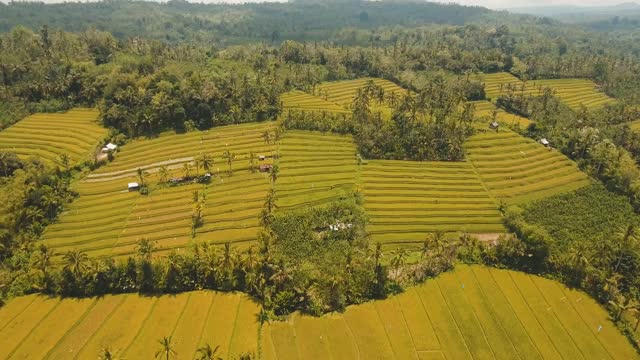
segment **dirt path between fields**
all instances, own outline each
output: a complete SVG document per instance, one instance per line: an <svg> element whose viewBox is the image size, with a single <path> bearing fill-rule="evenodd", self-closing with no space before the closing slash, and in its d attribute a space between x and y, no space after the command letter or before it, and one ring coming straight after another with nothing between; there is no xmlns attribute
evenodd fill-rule
<svg viewBox="0 0 640 360"><path fill-rule="evenodd" d="M102 182L125 178L129 177L136 174L138 168L134 168L132 169L121 170L105 173L93 173L87 176L84 182ZM154 173L159 171L160 167L165 166L170 170L174 170L182 167L184 163L190 162L194 162L194 157L185 157L183 158L173 159L154 163L140 167L142 169L150 173Z"/></svg>

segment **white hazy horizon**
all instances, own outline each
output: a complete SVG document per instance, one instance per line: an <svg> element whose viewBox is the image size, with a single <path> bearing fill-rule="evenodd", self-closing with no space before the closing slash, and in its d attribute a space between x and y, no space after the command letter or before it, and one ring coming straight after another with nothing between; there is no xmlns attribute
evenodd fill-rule
<svg viewBox="0 0 640 360"><path fill-rule="evenodd" d="M424 0L426 1L442 3L455 3L463 5L472 5L481 6L497 10L513 8L532 7L563 6L600 6L613 5L626 2L632 2L638 0L619 0L609 4L603 4L603 0ZM272 2L287 2L287 0L186 0L190 2L201 3L249 3ZM91 2L99 0L21 0L24 1L29 1L49 3L76 2ZM147 1L166 2L169 0L148 0ZM10 0L0 0L0 2L7 4Z"/></svg>

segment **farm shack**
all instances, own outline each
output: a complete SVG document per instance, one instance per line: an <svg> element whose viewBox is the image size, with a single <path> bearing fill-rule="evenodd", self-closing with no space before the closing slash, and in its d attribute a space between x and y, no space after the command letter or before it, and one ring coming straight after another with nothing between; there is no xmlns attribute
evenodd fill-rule
<svg viewBox="0 0 640 360"><path fill-rule="evenodd" d="M258 158L260 161L264 161L266 158L266 156L264 155L259 155Z"/></svg>
<svg viewBox="0 0 640 360"><path fill-rule="evenodd" d="M140 187L140 185L136 182L130 182L132 183L128 183L128 191L132 192L133 191L139 191Z"/></svg>
<svg viewBox="0 0 640 360"><path fill-rule="evenodd" d="M260 172L268 172L272 169L272 165L270 164L261 164L259 168Z"/></svg>
<svg viewBox="0 0 640 360"><path fill-rule="evenodd" d="M497 130L499 127L499 123L495 121L494 121L489 124L489 128L493 130Z"/></svg>
<svg viewBox="0 0 640 360"><path fill-rule="evenodd" d="M550 145L549 141L545 138L542 138L539 142L546 147L549 147Z"/></svg>
<svg viewBox="0 0 640 360"><path fill-rule="evenodd" d="M108 143L103 147L101 151L102 153L106 153L110 151L115 151L117 149L117 145L116 145L112 143Z"/></svg>

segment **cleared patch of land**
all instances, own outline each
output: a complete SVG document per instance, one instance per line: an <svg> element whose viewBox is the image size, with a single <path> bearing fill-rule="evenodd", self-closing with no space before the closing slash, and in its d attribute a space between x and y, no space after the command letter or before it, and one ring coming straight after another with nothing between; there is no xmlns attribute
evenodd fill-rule
<svg viewBox="0 0 640 360"><path fill-rule="evenodd" d="M362 166L362 185L365 202L365 209L369 218L368 231L373 242L394 243L420 242L424 241L428 233L439 231L450 232L463 231L471 233L497 233L505 231L495 200L491 198L469 162L427 162L376 160Z"/></svg>
<svg viewBox="0 0 640 360"><path fill-rule="evenodd" d="M559 193L577 189L590 183L587 176L578 170L575 164L556 150L545 147L532 140L523 137L511 131L501 131L499 132L487 132L472 136L465 144L465 148L472 163L492 195L508 202L522 202L542 198Z"/></svg>
<svg viewBox="0 0 640 360"><path fill-rule="evenodd" d="M64 113L40 113L29 116L10 127L0 132L0 151L9 151L14 152L23 159L33 156L41 158L45 163L61 165L60 157L63 153L69 156L69 166L85 160L89 160L94 150L99 146L102 139L107 133L106 129L97 124L98 110L77 108Z"/></svg>
<svg viewBox="0 0 640 360"><path fill-rule="evenodd" d="M41 359L96 358L101 348L109 346L124 358L153 358L161 337L171 335L179 358L193 359L197 348L206 343L218 347L222 358L250 352L263 359L475 359L640 359L637 352L609 319L607 312L584 293L569 289L554 281L523 273L477 266L458 265L456 269L391 298L348 307L344 313L335 313L316 318L294 314L286 321L273 321L260 326L257 320L259 305L243 294L202 291L156 297L145 297L133 294L78 300L49 298L33 295L14 299L0 310L0 342L2 359Z"/></svg>
<svg viewBox="0 0 640 360"><path fill-rule="evenodd" d="M281 101L284 109L312 111L320 111L344 113L349 113L348 109L338 104L326 100L320 97L309 94L299 90L289 92L285 93L280 96Z"/></svg>
<svg viewBox="0 0 640 360"><path fill-rule="evenodd" d="M271 123L222 127L210 131L168 136L152 140L141 140L123 146L115 161L104 167L96 174L76 184L76 190L81 196L69 205L56 223L48 227L43 236L43 242L60 254L70 250L78 249L92 256L122 256L134 254L138 241L144 238L157 242L159 250L168 250L184 247L194 242L201 241L240 243L255 240L258 232L258 216L270 186L267 174L249 170L250 164L249 153L254 152L254 166L269 162L275 148L274 144L264 142L263 133L271 129ZM190 175L202 174L204 170L195 168L191 159L198 156L200 151L212 157L214 178L208 185L190 183L172 187L160 184L160 173L157 167L149 168L148 164L156 164L171 157L185 160L175 166L169 166L168 178L185 176L184 164L191 164ZM193 196L194 190L206 195L203 211L204 224L199 227L195 238L191 238L191 217L194 209ZM145 178L150 190L149 196L127 191L127 183L139 181L135 170L137 165L147 169L150 174ZM221 154L227 150L236 154L232 164L233 174L229 173L228 164ZM258 155L268 156L267 160L259 161Z"/></svg>
<svg viewBox="0 0 640 360"><path fill-rule="evenodd" d="M279 165L280 171L276 184L277 205L282 210L293 209L305 206L321 205L347 197L352 196L358 181L358 167L356 159L356 148L351 136L325 135L316 132L294 131L287 131L284 136L279 146Z"/></svg>

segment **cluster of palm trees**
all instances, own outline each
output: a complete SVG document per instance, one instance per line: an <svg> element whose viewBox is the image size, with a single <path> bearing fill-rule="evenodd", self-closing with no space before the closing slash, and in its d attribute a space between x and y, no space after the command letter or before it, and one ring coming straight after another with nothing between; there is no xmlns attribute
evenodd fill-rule
<svg viewBox="0 0 640 360"><path fill-rule="evenodd" d="M166 336L158 340L158 348L154 354L156 360L166 360L177 359L178 355L175 349L175 343L171 335L170 336ZM196 356L196 360L222 360L220 346L213 347L208 343L206 343L197 349ZM124 358L119 356L118 351L113 350L109 347L105 347L100 350L98 358L100 360L124 360ZM253 357L250 355L241 355L238 360L249 360Z"/></svg>

